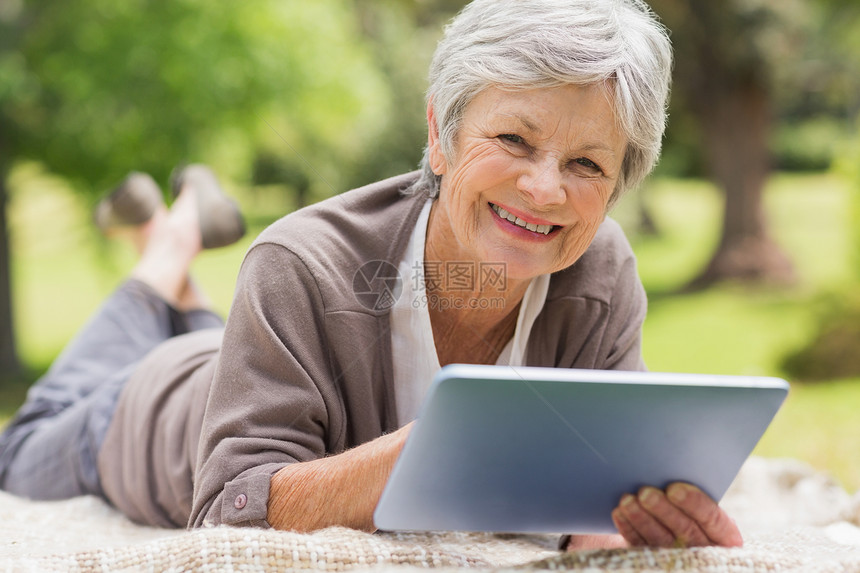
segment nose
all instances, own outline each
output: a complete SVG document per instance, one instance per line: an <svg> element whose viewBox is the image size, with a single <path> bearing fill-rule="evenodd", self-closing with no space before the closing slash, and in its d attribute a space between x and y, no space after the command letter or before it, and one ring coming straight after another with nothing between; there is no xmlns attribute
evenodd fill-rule
<svg viewBox="0 0 860 573"><path fill-rule="evenodd" d="M539 161L534 161L518 176L518 188L531 198L531 202L536 206L543 206L560 204L564 201L565 193L562 184L562 172L558 162L554 157L547 157Z"/></svg>

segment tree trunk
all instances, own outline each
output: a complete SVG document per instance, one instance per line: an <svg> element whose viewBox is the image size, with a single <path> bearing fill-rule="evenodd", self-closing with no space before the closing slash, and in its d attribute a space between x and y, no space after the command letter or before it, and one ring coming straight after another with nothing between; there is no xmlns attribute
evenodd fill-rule
<svg viewBox="0 0 860 573"><path fill-rule="evenodd" d="M16 378L21 374L21 366L17 354L14 333L12 309L11 268L11 257L9 235L7 221L7 203L8 195L6 185L6 179L7 171L0 169L0 383Z"/></svg>
<svg viewBox="0 0 860 573"><path fill-rule="evenodd" d="M677 91L682 92L701 130L703 152L710 178L724 191L725 206L720 243L709 264L687 288L701 288L722 280L737 280L748 282L791 283L794 279L793 265L770 236L762 203L763 189L770 173L769 136L772 122L768 57L757 47L756 38L767 32L766 25L774 16L767 10L742 10L739 3L704 0L652 0L671 29L676 58L675 79Z"/></svg>
<svg viewBox="0 0 860 573"><path fill-rule="evenodd" d="M771 124L770 96L766 88L754 78L740 76L731 80L723 76L722 81L707 82L697 95L696 113L703 128L703 140L706 163L713 179L724 190L725 202L721 239L715 254L701 274L687 286L692 289L703 288L718 281L729 280L754 283L790 284L795 281L793 264L769 235L767 221L763 208L763 190L771 171L771 164L768 143Z"/></svg>

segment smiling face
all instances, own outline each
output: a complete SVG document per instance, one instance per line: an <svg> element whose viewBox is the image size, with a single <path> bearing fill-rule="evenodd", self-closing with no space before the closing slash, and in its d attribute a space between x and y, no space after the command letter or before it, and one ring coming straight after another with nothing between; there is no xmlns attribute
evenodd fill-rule
<svg viewBox="0 0 860 573"><path fill-rule="evenodd" d="M602 221L620 173L627 140L618 127L607 93L602 86L566 86L513 92L492 88L483 91L467 106L455 144L454 157L444 158L439 142L431 102L428 108L429 139L428 158L433 171L442 177L440 193L431 213L427 242L427 260L505 262L508 279L528 279L568 267L584 253Z"/></svg>

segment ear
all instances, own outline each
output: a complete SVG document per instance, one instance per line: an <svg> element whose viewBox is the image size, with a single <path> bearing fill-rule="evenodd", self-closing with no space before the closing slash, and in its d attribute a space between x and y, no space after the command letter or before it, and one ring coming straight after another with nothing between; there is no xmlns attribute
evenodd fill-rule
<svg viewBox="0 0 860 573"><path fill-rule="evenodd" d="M439 138L438 126L436 122L435 113L432 96L428 99L427 110L428 140L427 146L429 166L436 175L443 175L447 170L447 161L443 154Z"/></svg>

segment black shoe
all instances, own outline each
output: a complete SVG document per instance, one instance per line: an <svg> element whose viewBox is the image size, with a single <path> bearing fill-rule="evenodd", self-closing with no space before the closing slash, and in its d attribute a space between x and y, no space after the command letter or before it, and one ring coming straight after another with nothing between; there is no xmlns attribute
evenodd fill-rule
<svg viewBox="0 0 860 573"><path fill-rule="evenodd" d="M203 164L192 164L175 171L171 177L171 188L175 198L186 185L195 189L198 208L200 229L203 248L208 249L226 246L234 243L244 236L246 230L244 220L236 202L225 194L212 170Z"/></svg>
<svg viewBox="0 0 860 573"><path fill-rule="evenodd" d="M125 180L97 204L94 214L94 219L97 226L104 232L116 227L139 225L148 221L153 215L159 206L164 205L162 193L155 181L147 173L133 172L127 176Z"/></svg>

